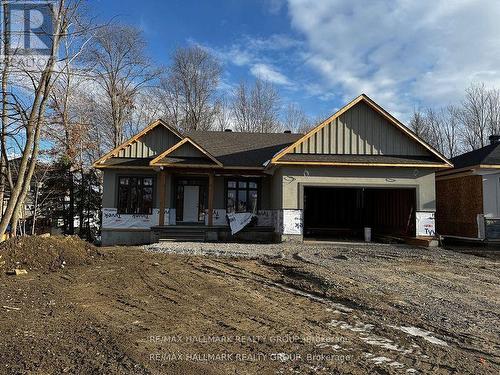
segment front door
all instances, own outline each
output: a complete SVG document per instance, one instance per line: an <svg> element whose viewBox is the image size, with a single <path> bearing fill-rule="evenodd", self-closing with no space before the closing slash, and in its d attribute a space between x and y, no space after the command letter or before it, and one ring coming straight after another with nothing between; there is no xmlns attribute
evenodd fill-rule
<svg viewBox="0 0 500 375"><path fill-rule="evenodd" d="M183 222L198 222L199 218L198 216L199 212L199 186L195 186L185 185L183 191L184 189L183 202Z"/></svg>

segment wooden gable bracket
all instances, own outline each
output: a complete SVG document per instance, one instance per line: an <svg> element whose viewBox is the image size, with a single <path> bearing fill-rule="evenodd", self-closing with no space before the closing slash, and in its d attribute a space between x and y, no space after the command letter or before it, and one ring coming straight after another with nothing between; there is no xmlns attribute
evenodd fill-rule
<svg viewBox="0 0 500 375"><path fill-rule="evenodd" d="M412 131L405 126L398 120L371 99L366 94L362 94L336 112L331 116L319 124L294 143L280 151L271 159L271 163L280 164L279 159L299 145L311 137L357 104L362 101L375 111L408 136L419 143L438 158L444 162L440 167L449 168L453 167L452 163L447 160L448 159L431 146L429 145L420 138ZM290 162L280 162L287 165ZM333 165L339 163L331 163Z"/></svg>
<svg viewBox="0 0 500 375"><path fill-rule="evenodd" d="M185 137L185 138L150 161L150 166L168 166L172 164L168 163L161 163L160 161L174 151L186 143L190 143L192 145L196 148L211 160L219 167L223 167L223 164L207 151L191 139L189 137Z"/></svg>

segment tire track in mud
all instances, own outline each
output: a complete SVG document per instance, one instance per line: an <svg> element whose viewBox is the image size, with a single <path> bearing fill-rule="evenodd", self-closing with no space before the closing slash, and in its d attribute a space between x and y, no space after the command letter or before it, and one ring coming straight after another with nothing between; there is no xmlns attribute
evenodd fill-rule
<svg viewBox="0 0 500 375"><path fill-rule="evenodd" d="M313 302L320 303L329 307L329 310L341 313L345 314L354 312L355 311L351 308L326 298L322 295L314 294L309 291L302 290L294 287L294 283L285 283L278 281L270 281L261 275L244 268L236 266L232 263L225 261L216 260L212 262L220 266L226 267L226 269L211 265L193 266L203 272L214 273L220 276L230 276L239 279L243 278L271 288L277 289L282 292L288 293L305 298ZM389 348L393 345L393 341L381 336L372 335L365 337L361 337L361 344L364 342L374 346ZM382 367L386 364L393 369L399 369L405 366L401 363L391 359L379 355L373 357L376 359L384 358L385 359L374 364ZM311 324L322 325L318 322L310 321ZM359 331L359 327L354 327L352 331ZM227 268L228 268L239 273L229 272ZM337 330L333 329L333 333L339 334ZM367 362L370 362L370 358L367 356ZM373 355L372 354L365 351L365 354ZM335 308L332 310L331 307Z"/></svg>
<svg viewBox="0 0 500 375"><path fill-rule="evenodd" d="M384 323L381 327L380 322L364 323L357 316L360 312L371 322L366 313L368 309L362 309L355 303L348 307L332 300L321 293L317 293L297 287L297 282L271 281L262 275L244 268L237 266L232 262L217 260L210 261L219 266L211 265L193 266L202 272L215 274L219 276L229 276L239 279L243 278L259 284L274 288L303 297L315 302L334 307L333 313L346 315L351 314L355 316L353 325L341 320L332 319L329 325L334 333L338 332L335 328L351 331L354 335L352 337L361 348L365 356L366 361L395 372L406 371L410 372L443 370L444 367L452 374L458 370L452 366L436 366L431 362L447 354L439 355L432 353L432 358L427 353L433 350L425 346L423 347L415 343L414 335L402 334L397 326L388 326ZM307 272L297 272L292 271L283 273L288 276L293 275L292 279L310 281ZM314 276L312 284L318 284L321 280ZM270 267L277 268L273 262ZM268 262L261 262L267 266ZM280 269L287 268L280 265ZM388 338L384 335L389 335L392 339Z"/></svg>
<svg viewBox="0 0 500 375"><path fill-rule="evenodd" d="M361 373L405 373L408 369L420 372L451 373L461 372L449 363L456 363L459 356L453 347L443 349L427 343L420 337L412 337L390 326L379 310L348 300L340 301L328 294L330 285L319 276L309 273L298 264L292 266L278 260L264 260L256 261L201 257L177 257L169 264L171 257L148 258L163 262L154 266L151 259L130 268L129 277L135 285L130 291L123 289L126 284L123 280L115 284L109 281L98 286L102 290L106 290L106 299L123 299L123 302L114 302L112 307L120 313L109 312L106 319L115 320L112 325L131 325L131 320L142 320L140 324L128 329L154 329L167 331L171 327L176 332L193 332L225 334L280 334L295 332L305 335L326 335L346 338L347 343L318 345L308 343L297 346L265 343L241 345L247 351L265 350L282 351L343 353L357 356L354 364ZM297 369L303 371L307 368L327 372L335 368L323 361L301 364ZM149 295L159 298L156 302L146 303ZM294 365L286 362L282 368L288 372ZM197 327L186 327L192 316ZM116 273L102 268L99 273L106 275ZM261 368L264 373L269 367L257 364L252 369ZM188 317L182 316L184 312L193 314ZM191 285L192 290L185 290L187 284ZM227 300L217 297L220 292ZM290 314L297 315L292 319L288 318ZM249 293L245 297L238 293ZM170 314L167 321L165 314Z"/></svg>

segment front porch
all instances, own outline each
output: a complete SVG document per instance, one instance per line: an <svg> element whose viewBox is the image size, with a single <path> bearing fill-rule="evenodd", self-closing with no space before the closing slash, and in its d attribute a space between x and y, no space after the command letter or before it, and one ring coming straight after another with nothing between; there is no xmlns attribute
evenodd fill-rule
<svg viewBox="0 0 500 375"><path fill-rule="evenodd" d="M169 168L163 168L157 172L158 224L151 226L152 241L165 240L230 241L247 241L270 242L275 240L275 223L272 217L271 176L260 171L243 170L225 171L211 169ZM256 215L255 222L236 235L232 236L226 214L232 212L250 212Z"/></svg>

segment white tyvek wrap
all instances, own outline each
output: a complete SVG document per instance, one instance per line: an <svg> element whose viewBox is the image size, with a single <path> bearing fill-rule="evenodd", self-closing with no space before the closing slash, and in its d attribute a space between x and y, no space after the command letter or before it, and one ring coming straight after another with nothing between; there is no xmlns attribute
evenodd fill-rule
<svg viewBox="0 0 500 375"><path fill-rule="evenodd" d="M416 212L416 236L435 236L436 233L435 228L435 212Z"/></svg>
<svg viewBox="0 0 500 375"><path fill-rule="evenodd" d="M304 234L303 233L303 221L302 210L296 209L284 209L282 212L282 234L300 235Z"/></svg>
<svg viewBox="0 0 500 375"><path fill-rule="evenodd" d="M159 209L153 209L151 215L141 214L119 214L116 208L102 208L102 229L149 229L153 226L158 225L159 221Z"/></svg>

